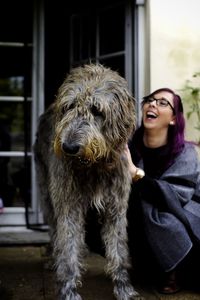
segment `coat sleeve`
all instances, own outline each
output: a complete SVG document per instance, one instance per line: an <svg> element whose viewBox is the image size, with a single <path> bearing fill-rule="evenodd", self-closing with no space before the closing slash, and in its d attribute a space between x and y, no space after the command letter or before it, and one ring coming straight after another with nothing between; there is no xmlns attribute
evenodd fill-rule
<svg viewBox="0 0 200 300"><path fill-rule="evenodd" d="M198 196L197 192L200 188L200 165L196 150L193 145L187 145L184 150L171 167L162 175L158 184L167 198L168 189L165 189L166 185L168 184L173 193L176 194L176 198L180 203L183 208L189 201Z"/></svg>

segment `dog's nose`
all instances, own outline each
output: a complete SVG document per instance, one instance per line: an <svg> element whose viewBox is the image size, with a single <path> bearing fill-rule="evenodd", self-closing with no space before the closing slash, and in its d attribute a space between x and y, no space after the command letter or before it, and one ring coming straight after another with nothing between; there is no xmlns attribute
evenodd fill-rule
<svg viewBox="0 0 200 300"><path fill-rule="evenodd" d="M63 151L68 154L77 154L79 150L80 146L76 144L71 144L64 142L62 145Z"/></svg>

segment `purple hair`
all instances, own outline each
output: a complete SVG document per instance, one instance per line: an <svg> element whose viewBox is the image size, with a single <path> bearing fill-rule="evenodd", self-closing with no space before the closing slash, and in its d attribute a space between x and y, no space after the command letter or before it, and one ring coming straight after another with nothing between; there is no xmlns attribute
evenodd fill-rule
<svg viewBox="0 0 200 300"><path fill-rule="evenodd" d="M185 128L185 121L183 111L183 107L181 97L178 95L172 90L168 88L160 88L148 95L143 98L144 100L149 97L152 97L156 94L164 91L167 92L171 93L173 95L174 113L176 120L175 124L173 126L169 126L168 133L168 147L170 152L168 157L168 161L166 163L166 167L170 165L171 165L172 162L175 156L179 154L182 150L184 146L185 142L184 134ZM140 150L143 144L143 140L144 128L143 121L141 125L138 129L137 129L134 135L134 141L135 141L138 154L140 153Z"/></svg>

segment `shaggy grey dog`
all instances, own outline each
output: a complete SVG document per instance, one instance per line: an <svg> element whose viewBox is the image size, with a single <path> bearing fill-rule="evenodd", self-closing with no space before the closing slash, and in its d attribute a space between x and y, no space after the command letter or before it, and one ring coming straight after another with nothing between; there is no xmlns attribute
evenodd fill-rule
<svg viewBox="0 0 200 300"><path fill-rule="evenodd" d="M40 118L36 141L34 147L37 174L44 214L50 226L57 278L59 299L64 300L80 300L81 296L77 293L77 287L80 282L84 267L83 260L85 245L85 231L84 227L86 214L89 207L93 206L97 208L98 212L104 216L103 228L101 233L104 244L107 261L107 272L111 275L114 285L114 294L117 300L125 300L134 299L138 294L130 284L128 272L129 260L126 229L127 225L126 212L131 183L131 179L127 167L127 161L123 160L122 153L126 143L135 129L135 101L128 90L126 81L117 73L99 64L73 68L58 91L57 99Z"/></svg>

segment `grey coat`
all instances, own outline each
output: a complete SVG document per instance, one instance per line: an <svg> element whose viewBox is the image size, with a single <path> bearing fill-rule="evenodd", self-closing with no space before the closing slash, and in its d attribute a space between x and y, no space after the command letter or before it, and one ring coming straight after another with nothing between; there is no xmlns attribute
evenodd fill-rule
<svg viewBox="0 0 200 300"><path fill-rule="evenodd" d="M156 180L162 194L167 209L163 211L158 209L155 205L146 201L141 201L144 219L144 228L149 244L156 256L160 265L165 271L169 271L176 267L183 259L190 250L195 242L200 243L200 164L195 147L191 144L187 144L182 152L176 159L173 165L167 169L160 179ZM143 167L143 163L141 159L138 166Z"/></svg>

